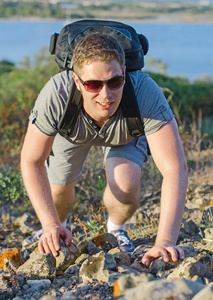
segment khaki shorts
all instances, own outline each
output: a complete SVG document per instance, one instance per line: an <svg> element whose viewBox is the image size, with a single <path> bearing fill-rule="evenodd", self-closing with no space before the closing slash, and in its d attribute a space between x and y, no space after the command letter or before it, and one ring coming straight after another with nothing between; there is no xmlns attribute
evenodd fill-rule
<svg viewBox="0 0 213 300"><path fill-rule="evenodd" d="M51 184L61 186L67 185L79 179L81 176L84 162L87 156L92 145L87 145L75 144L71 143L64 138L57 134L53 145L53 149L52 153L48 158L46 165L48 177ZM142 136L134 139L132 141L125 145L109 147L103 147L104 157L104 163L108 158L115 157L120 157L125 158L134 162L143 168L144 162L149 158L149 152L146 137Z"/></svg>

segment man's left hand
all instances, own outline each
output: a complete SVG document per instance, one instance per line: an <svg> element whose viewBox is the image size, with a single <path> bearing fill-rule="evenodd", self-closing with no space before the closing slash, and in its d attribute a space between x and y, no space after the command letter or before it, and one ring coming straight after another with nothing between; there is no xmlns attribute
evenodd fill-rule
<svg viewBox="0 0 213 300"><path fill-rule="evenodd" d="M153 260L161 256L165 262L169 262L170 260L169 254L170 254L172 261L177 262L179 257L182 261L185 257L184 251L181 247L177 246L171 242L167 241L163 241L155 244L155 246L146 253L142 259L142 263L147 266L149 266L152 260Z"/></svg>

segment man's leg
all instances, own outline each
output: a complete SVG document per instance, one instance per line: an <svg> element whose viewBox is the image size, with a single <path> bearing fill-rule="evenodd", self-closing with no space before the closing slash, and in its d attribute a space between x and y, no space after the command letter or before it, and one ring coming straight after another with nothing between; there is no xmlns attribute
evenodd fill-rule
<svg viewBox="0 0 213 300"><path fill-rule="evenodd" d="M134 251L134 244L129 238L125 229L125 223L134 213L139 206L140 202L140 184L141 172L144 163L149 157L147 143L145 136L142 136L129 142L128 144L114 147L104 147L104 157L106 166L107 184L103 199L109 215L107 226L108 232L113 234L117 238L120 249L130 254Z"/></svg>
<svg viewBox="0 0 213 300"><path fill-rule="evenodd" d="M103 198L104 203L107 209L111 222L117 225L123 225L133 214L139 206L140 200L140 188L141 168L139 165L127 159L119 157L112 157L106 160L106 167L107 183Z"/></svg>
<svg viewBox="0 0 213 300"><path fill-rule="evenodd" d="M64 186L59 186L51 184L50 183L52 194L53 199L59 218L62 224L65 220L66 220L67 216L73 205L75 197L75 185L77 181L76 181Z"/></svg>
<svg viewBox="0 0 213 300"><path fill-rule="evenodd" d="M118 157L112 157L107 160L106 167L107 179L107 183L105 191L103 198L104 202L109 214L107 226L108 232L113 234L117 238L118 244L120 249L130 254L134 251L135 248L133 242L129 238L127 233L125 229L125 222L131 217L138 207L140 202L140 187L141 167L135 163L127 159Z"/></svg>

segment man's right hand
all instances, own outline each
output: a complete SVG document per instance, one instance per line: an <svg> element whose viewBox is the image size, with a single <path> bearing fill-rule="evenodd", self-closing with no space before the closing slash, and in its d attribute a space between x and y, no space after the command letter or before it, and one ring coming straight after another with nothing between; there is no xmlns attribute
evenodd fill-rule
<svg viewBox="0 0 213 300"><path fill-rule="evenodd" d="M38 248L40 253L52 253L54 257L56 257L60 248L59 239L60 236L64 241L67 246L69 245L72 239L72 235L70 231L59 224L53 224L46 227L40 239L38 244Z"/></svg>

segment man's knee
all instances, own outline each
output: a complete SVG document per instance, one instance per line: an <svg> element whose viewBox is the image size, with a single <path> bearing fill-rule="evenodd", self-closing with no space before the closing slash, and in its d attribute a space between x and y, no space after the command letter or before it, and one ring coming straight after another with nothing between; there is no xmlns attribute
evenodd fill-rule
<svg viewBox="0 0 213 300"><path fill-rule="evenodd" d="M133 181L125 181L125 179L124 178L120 180L116 180L116 178L108 178L107 181L107 185L112 192L115 193L129 194L133 194L137 192L138 191L140 182L136 182L132 180Z"/></svg>
<svg viewBox="0 0 213 300"><path fill-rule="evenodd" d="M113 194L116 198L124 197L127 201L129 197L138 197L138 195L140 190L140 186L141 170L140 166L133 162L126 159L120 158L112 158L111 161L109 160L107 166L106 164L107 178L107 187Z"/></svg>
<svg viewBox="0 0 213 300"><path fill-rule="evenodd" d="M107 178L106 195L110 196L110 194L119 201L125 204L129 204L139 202L140 198L140 179L132 177L134 178L130 179L128 175L126 179L124 173L120 178L113 176Z"/></svg>

